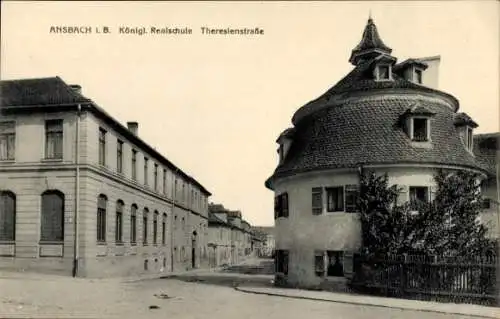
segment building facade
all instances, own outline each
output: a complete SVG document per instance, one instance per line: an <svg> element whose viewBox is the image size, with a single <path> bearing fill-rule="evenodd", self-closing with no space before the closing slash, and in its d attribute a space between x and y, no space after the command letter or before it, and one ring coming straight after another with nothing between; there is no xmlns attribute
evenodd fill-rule
<svg viewBox="0 0 500 319"><path fill-rule="evenodd" d="M274 227L268 226L257 226L253 228L254 232L260 239L257 249L257 253L259 257L265 258L269 258L273 256L275 250Z"/></svg>
<svg viewBox="0 0 500 319"><path fill-rule="evenodd" d="M251 227L249 223L242 219L242 213L239 211L235 211L224 208L222 204L209 204L209 228L208 245L210 248L210 255L209 253L210 264L216 267L223 265L234 265L240 263L253 254L253 242L255 241Z"/></svg>
<svg viewBox="0 0 500 319"><path fill-rule="evenodd" d="M359 215L356 211L356 199L359 182L358 171L364 167L378 174L388 173L390 184L396 184L402 188L399 201L404 202L415 200L428 201L434 197L434 176L438 169L475 171L485 178L495 173L474 155L474 129L478 126L467 114L459 112L459 102L454 96L438 90L439 56L419 59L408 59L398 64L389 47L383 43L371 17L363 33L361 42L353 49L349 61L355 68L325 93L297 110L292 119L293 127L286 130L277 138L279 163L273 174L265 183L275 194L276 273L279 281L291 286L312 287L345 282L352 271L352 254L361 247L361 232Z"/></svg>
<svg viewBox="0 0 500 319"><path fill-rule="evenodd" d="M0 152L0 268L37 271L89 277L124 276L175 271L199 267L207 263L206 239L208 232L208 198L211 193L197 181L156 151L138 136L138 123L130 122L126 128L113 118L94 102L82 95L80 86L68 86L58 77L49 78L1 81Z"/></svg>

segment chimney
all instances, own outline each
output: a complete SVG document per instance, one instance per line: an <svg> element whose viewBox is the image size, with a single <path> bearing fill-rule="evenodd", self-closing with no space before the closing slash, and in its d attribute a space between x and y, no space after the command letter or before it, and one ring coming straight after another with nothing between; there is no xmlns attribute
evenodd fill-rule
<svg viewBox="0 0 500 319"><path fill-rule="evenodd" d="M69 86L72 90L78 94L81 94L82 92L82 87L80 85L74 84L73 85L69 85Z"/></svg>
<svg viewBox="0 0 500 319"><path fill-rule="evenodd" d="M441 60L441 58L438 54L438 56L427 57L418 59L424 62L428 65L427 69L423 73L422 84L425 86L435 89L439 89L439 68Z"/></svg>
<svg viewBox="0 0 500 319"><path fill-rule="evenodd" d="M132 132L133 134L137 136L138 134L138 123L136 122L127 122L127 126L128 130Z"/></svg>

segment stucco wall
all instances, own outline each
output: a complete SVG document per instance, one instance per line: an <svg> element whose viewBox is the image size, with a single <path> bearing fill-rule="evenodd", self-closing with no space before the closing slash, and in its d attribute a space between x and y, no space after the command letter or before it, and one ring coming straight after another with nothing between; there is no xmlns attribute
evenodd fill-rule
<svg viewBox="0 0 500 319"><path fill-rule="evenodd" d="M314 274L314 250L322 251L331 250L354 251L361 246L361 231L358 213L329 213L324 210L321 215L312 215L312 195L311 191L313 187L320 187L339 186L359 183L357 171L337 170L303 174L279 180L274 184L276 196L287 191L289 203L289 218L279 217L275 222L275 233L276 249L289 250L289 264L288 283L306 286L319 284L322 280ZM391 167L389 168L372 168L378 174L388 173L390 185L396 184L403 188L404 192L400 195L402 201L407 201L409 197L408 186L430 186L431 196L435 186L433 178L437 168L421 167ZM326 196L323 196L323 206L326 207Z"/></svg>

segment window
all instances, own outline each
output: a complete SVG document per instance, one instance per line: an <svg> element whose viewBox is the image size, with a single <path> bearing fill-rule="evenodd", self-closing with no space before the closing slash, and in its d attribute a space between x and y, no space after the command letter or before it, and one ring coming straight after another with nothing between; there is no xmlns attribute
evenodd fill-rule
<svg viewBox="0 0 500 319"><path fill-rule="evenodd" d="M118 140L117 143L117 172L119 173L123 173L123 141Z"/></svg>
<svg viewBox="0 0 500 319"><path fill-rule="evenodd" d="M184 231L185 228L185 219L186 218L182 217L182 221L181 226Z"/></svg>
<svg viewBox="0 0 500 319"><path fill-rule="evenodd" d="M182 182L182 203L185 203L186 199L185 186L184 182Z"/></svg>
<svg viewBox="0 0 500 319"><path fill-rule="evenodd" d="M314 257L314 262L315 272L316 276L321 277L323 277L325 272L324 253L323 251L316 251Z"/></svg>
<svg viewBox="0 0 500 319"><path fill-rule="evenodd" d="M155 163L154 166L154 190L157 191L158 189L158 164Z"/></svg>
<svg viewBox="0 0 500 319"><path fill-rule="evenodd" d="M116 209L115 230L115 242L118 243L122 243L123 241L123 208L124 204L122 200L118 200L116 204Z"/></svg>
<svg viewBox="0 0 500 319"><path fill-rule="evenodd" d="M472 150L473 146L473 129L471 127L467 127L467 146L468 150Z"/></svg>
<svg viewBox="0 0 500 319"><path fill-rule="evenodd" d="M97 219L97 241L100 242L105 242L106 240L106 215L107 201L107 197L104 195L100 195L98 198Z"/></svg>
<svg viewBox="0 0 500 319"><path fill-rule="evenodd" d="M288 195L286 192L275 197L275 219L281 217L288 217L289 215L288 199Z"/></svg>
<svg viewBox="0 0 500 319"><path fill-rule="evenodd" d="M410 201L413 202L428 202L428 187L415 186L411 186L409 187Z"/></svg>
<svg viewBox="0 0 500 319"><path fill-rule="evenodd" d="M48 159L63 159L63 120L58 119L56 120L47 120L45 123L45 132L46 136L45 149L45 157Z"/></svg>
<svg viewBox="0 0 500 319"><path fill-rule="evenodd" d="M359 195L358 189L358 185L346 185L345 188L345 212L351 212L349 213L356 212L357 210L357 200Z"/></svg>
<svg viewBox="0 0 500 319"><path fill-rule="evenodd" d="M134 244L136 243L137 223L137 205L133 204L131 207L131 215L130 228L131 226L130 235L130 241L133 245Z"/></svg>
<svg viewBox="0 0 500 319"><path fill-rule="evenodd" d="M0 122L0 160L15 160L15 121L9 122Z"/></svg>
<svg viewBox="0 0 500 319"><path fill-rule="evenodd" d="M185 261L186 259L185 247L183 245L181 248L181 253L182 261Z"/></svg>
<svg viewBox="0 0 500 319"><path fill-rule="evenodd" d="M390 67L389 65L379 65L378 68L378 80L391 80Z"/></svg>
<svg viewBox="0 0 500 319"><path fill-rule="evenodd" d="M322 214L323 210L323 199L322 195L323 191L322 188L312 188L312 212L315 216L316 215Z"/></svg>
<svg viewBox="0 0 500 319"><path fill-rule="evenodd" d="M327 276L340 277L344 277L343 256L344 258L343 253L342 251L327 251L328 265L327 272Z"/></svg>
<svg viewBox="0 0 500 319"><path fill-rule="evenodd" d="M173 178L175 178L174 183L174 200L178 199L177 198L178 192L178 182L176 177Z"/></svg>
<svg viewBox="0 0 500 319"><path fill-rule="evenodd" d="M144 208L143 217L143 245L147 245L148 243L148 216L149 210L146 208Z"/></svg>
<svg viewBox="0 0 500 319"><path fill-rule="evenodd" d="M327 200L327 211L330 212L340 212L344 211L344 189L341 185L340 187L332 187L326 188Z"/></svg>
<svg viewBox="0 0 500 319"><path fill-rule="evenodd" d="M144 185L148 186L148 158L146 157L144 157Z"/></svg>
<svg viewBox="0 0 500 319"><path fill-rule="evenodd" d="M416 83L421 84L422 82L422 70L418 69L416 69L415 72L415 79L414 79Z"/></svg>
<svg viewBox="0 0 500 319"><path fill-rule="evenodd" d="M102 165L106 165L106 135L107 131L102 128L99 128L99 164Z"/></svg>
<svg viewBox="0 0 500 319"><path fill-rule="evenodd" d="M132 155L131 162L132 160L131 171L131 175L133 180L137 180L137 150L133 149L132 151Z"/></svg>
<svg viewBox="0 0 500 319"><path fill-rule="evenodd" d="M163 169L163 184L162 188L163 190L163 194L167 195L167 170L165 169Z"/></svg>
<svg viewBox="0 0 500 319"><path fill-rule="evenodd" d="M163 215L162 226L162 245L165 245L166 243L166 228L167 214L164 213Z"/></svg>
<svg viewBox="0 0 500 319"><path fill-rule="evenodd" d="M64 194L58 191L55 190L51 191L47 191L42 194L41 228L41 241L54 242L62 242L64 239Z"/></svg>
<svg viewBox="0 0 500 319"><path fill-rule="evenodd" d="M428 119L422 118L414 118L413 121L413 141L421 142L423 141L427 141L428 139Z"/></svg>
<svg viewBox="0 0 500 319"><path fill-rule="evenodd" d="M275 269L276 273L282 273L285 275L289 274L288 273L289 253L287 250L276 250L275 257Z"/></svg>
<svg viewBox="0 0 500 319"><path fill-rule="evenodd" d="M174 218L174 229L178 228L177 227L177 215L175 215Z"/></svg>
<svg viewBox="0 0 500 319"><path fill-rule="evenodd" d="M154 212L153 221L153 245L157 245L158 225L158 215L159 215L157 211Z"/></svg>
<svg viewBox="0 0 500 319"><path fill-rule="evenodd" d="M0 241L15 241L16 215L16 196L12 192L6 191L2 191L0 194Z"/></svg>
<svg viewBox="0 0 500 319"><path fill-rule="evenodd" d="M491 207L491 199L487 198L484 198L482 202L482 209L490 209Z"/></svg>

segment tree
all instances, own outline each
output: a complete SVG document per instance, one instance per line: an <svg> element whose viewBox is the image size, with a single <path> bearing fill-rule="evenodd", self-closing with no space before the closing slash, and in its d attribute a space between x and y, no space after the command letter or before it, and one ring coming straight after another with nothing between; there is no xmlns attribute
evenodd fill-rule
<svg viewBox="0 0 500 319"><path fill-rule="evenodd" d="M401 189L396 185L389 186L387 173L379 177L373 172L366 173L362 171L360 175L360 190L358 202L358 208L360 212L362 233L362 254L369 257L391 255L399 255L405 253L431 256L438 255L461 256L483 254L488 250L493 251L494 242L486 237L487 228L478 219L481 209L482 200L479 183L480 175L466 171L455 171L451 172L439 171L435 177L436 190L434 198L431 203L419 202L410 202L397 205L397 199Z"/></svg>

